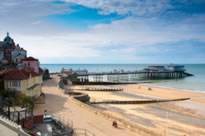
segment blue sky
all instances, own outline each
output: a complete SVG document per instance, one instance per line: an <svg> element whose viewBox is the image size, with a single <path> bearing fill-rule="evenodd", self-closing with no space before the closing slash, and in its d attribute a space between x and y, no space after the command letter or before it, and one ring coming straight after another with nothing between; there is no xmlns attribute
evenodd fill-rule
<svg viewBox="0 0 205 136"><path fill-rule="evenodd" d="M112 13L107 15L102 15L97 12L100 10L93 8L91 8L80 5L75 5L75 4L69 7L74 10L71 12L66 13L62 14L51 15L47 17L47 21L51 22L55 24L62 25L65 27L72 28L80 30L86 30L87 28L97 24L109 24L113 21L120 19L122 19L125 17L122 15L117 15L116 13ZM61 4L63 4L62 2Z"/></svg>
<svg viewBox="0 0 205 136"><path fill-rule="evenodd" d="M36 0L0 0L0 36L3 39L8 30L15 41L28 50L29 55L33 56L40 59L41 63L128 63L205 63L205 0L160 0L156 1L150 0L127 0L125 1L115 0Z"/></svg>

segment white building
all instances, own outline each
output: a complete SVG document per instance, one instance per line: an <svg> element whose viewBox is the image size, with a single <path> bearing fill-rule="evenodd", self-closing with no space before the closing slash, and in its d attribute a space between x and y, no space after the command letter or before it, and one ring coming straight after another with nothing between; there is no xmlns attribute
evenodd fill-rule
<svg viewBox="0 0 205 136"><path fill-rule="evenodd" d="M27 55L27 51L22 48L20 48L18 44L17 44L16 48L11 52L12 60L12 61L16 63L20 63L21 61L21 60L25 59Z"/></svg>
<svg viewBox="0 0 205 136"><path fill-rule="evenodd" d="M2 51L0 51L0 60L1 62L4 58L4 52Z"/></svg>

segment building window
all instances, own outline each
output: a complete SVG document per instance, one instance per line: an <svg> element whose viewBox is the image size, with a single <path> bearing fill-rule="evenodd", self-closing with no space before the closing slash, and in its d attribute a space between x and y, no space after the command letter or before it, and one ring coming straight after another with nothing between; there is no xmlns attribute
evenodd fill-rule
<svg viewBox="0 0 205 136"><path fill-rule="evenodd" d="M12 86L15 87L20 87L20 81L12 81Z"/></svg>

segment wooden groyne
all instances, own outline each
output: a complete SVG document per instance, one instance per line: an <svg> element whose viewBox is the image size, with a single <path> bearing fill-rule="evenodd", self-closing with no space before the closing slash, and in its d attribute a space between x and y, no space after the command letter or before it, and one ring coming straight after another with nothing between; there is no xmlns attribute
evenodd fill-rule
<svg viewBox="0 0 205 136"><path fill-rule="evenodd" d="M101 82L103 81L98 81L92 82L88 80L84 81L72 81L72 84L75 85L114 85L129 84L135 84L138 82L128 82L130 83L124 82L110 82L112 81L108 82L105 81Z"/></svg>
<svg viewBox="0 0 205 136"><path fill-rule="evenodd" d="M102 92L100 91L105 92L112 92L123 91L123 88L93 88L87 87L89 88L83 88L75 89L70 89L73 90L88 91L97 91Z"/></svg>
<svg viewBox="0 0 205 136"><path fill-rule="evenodd" d="M190 100L190 98L181 98L177 99L159 99L145 100L140 100L126 101L115 101L111 100L113 101L108 101L94 102L90 102L90 104L146 104L157 103L166 102L181 101Z"/></svg>

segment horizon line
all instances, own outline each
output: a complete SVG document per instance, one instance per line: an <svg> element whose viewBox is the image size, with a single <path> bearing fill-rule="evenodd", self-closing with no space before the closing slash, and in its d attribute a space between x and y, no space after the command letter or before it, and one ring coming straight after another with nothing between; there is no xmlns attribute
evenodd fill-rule
<svg viewBox="0 0 205 136"><path fill-rule="evenodd" d="M162 64L166 65L173 64L190 65L194 65L192 64L197 65L205 65L205 63L43 63L39 65L155 65Z"/></svg>

